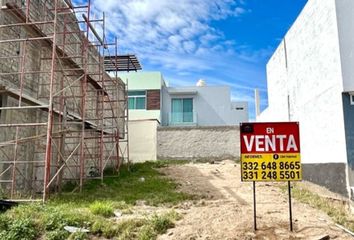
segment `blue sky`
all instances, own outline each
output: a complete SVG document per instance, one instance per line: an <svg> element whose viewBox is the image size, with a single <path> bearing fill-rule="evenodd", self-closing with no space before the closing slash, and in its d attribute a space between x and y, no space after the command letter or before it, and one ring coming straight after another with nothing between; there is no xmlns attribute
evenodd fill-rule
<svg viewBox="0 0 354 240"><path fill-rule="evenodd" d="M200 79L204 79L208 85L227 85L231 86L233 100L249 101L250 119L254 119L254 88L261 89L262 108L266 107L267 103L265 66L270 57L300 12L307 0L123 0L92 0L94 14L99 18L104 11L107 17L107 29L110 36L117 35L119 43L119 50L120 54L135 53L140 60L145 71L161 71L170 86L183 86L194 85Z"/></svg>

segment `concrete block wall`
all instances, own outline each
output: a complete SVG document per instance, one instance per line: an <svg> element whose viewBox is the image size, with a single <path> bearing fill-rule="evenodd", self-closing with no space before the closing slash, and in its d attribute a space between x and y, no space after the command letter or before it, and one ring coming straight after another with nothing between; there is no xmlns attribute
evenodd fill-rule
<svg viewBox="0 0 354 240"><path fill-rule="evenodd" d="M46 127L20 127L18 133L19 143L15 152L14 144L2 146L0 153L0 171L5 171L16 157L16 188L15 193L22 195L30 195L36 193L42 192L43 188L45 151L46 147L46 140L44 136L46 135ZM58 125L54 125L53 132L53 142L51 176L53 176L58 167L58 161L60 156L57 149L60 145L61 137L66 136L64 141L65 149L61 154L66 159L78 144L80 136L76 133L81 130L81 126L69 125L71 134L62 135L57 133L59 130ZM0 122L10 124L18 123L47 122L47 113L43 111L30 109L32 110L9 110L1 113ZM79 168L77 164L79 161L79 151L76 151L72 158L68 163L69 167L63 171L63 180L71 181L79 176ZM17 128L12 127L10 128L1 128L0 142L14 141ZM8 95L2 95L2 103L8 106L18 106L18 100ZM1 180L11 180L12 173L12 169L1 176ZM8 192L11 185L3 183L1 187L3 192ZM87 157L86 168L97 165ZM85 142L88 149L92 148L94 140L89 140ZM54 115L54 121L58 123L58 115ZM89 157L89 151L85 152ZM32 140L26 141L29 137Z"/></svg>
<svg viewBox="0 0 354 240"><path fill-rule="evenodd" d="M2 43L0 47L0 55L8 58L2 58L0 61L0 70L3 74L0 79L0 84L4 83L8 86L15 88L19 88L20 77L18 73L23 67L29 71L39 71L40 61L40 51L38 51L38 43L30 42L27 46L26 53L27 51L27 56L33 56L26 58L25 62L21 57L24 50L22 43L18 42L9 42L7 43ZM11 28L0 28L0 35L2 40L14 39L18 38L22 38L27 36L21 28L17 27ZM28 74L24 76L24 88L27 90L25 91L35 95L35 90L38 85L36 81L39 75L33 74ZM4 25L13 23L14 21L12 17L8 14L1 14L0 20L0 24Z"/></svg>
<svg viewBox="0 0 354 240"><path fill-rule="evenodd" d="M35 135L35 128L31 127L22 128L16 133L16 128L12 127L8 127L6 128L1 128L0 142L9 142L13 144L1 146L0 157L0 171L5 173L0 177L4 180L10 180L12 173L12 168L11 168L14 158L17 158L19 161L16 166L16 173L23 176L21 178L17 179L16 184L20 189L27 191L31 189L31 182L34 170L34 166L32 165L25 164L26 161L33 161L35 149L34 141L28 141L20 143L16 150L12 140L15 139L16 134L20 140ZM34 122L36 118L36 111L30 110L26 110L16 111L12 110L6 112L2 110L0 114L0 123L3 124L5 123L10 124L26 122ZM8 106L17 106L18 102L15 98L1 93L2 104ZM1 187L4 192L8 191L10 186L9 184L2 183ZM7 172L6 169L10 169Z"/></svg>
<svg viewBox="0 0 354 240"><path fill-rule="evenodd" d="M157 159L197 160L212 160L235 159L239 159L240 155L240 143L239 126L217 126L215 127L159 127L157 130Z"/></svg>
<svg viewBox="0 0 354 240"><path fill-rule="evenodd" d="M36 74L26 74L24 77L24 92L33 97L37 98L46 103L49 95L49 84L51 64L52 47L42 41L36 41L27 43L25 69L27 71L39 71L48 73ZM74 14L58 14L57 46L70 56L82 56L84 43L77 20ZM79 98L73 98L72 95L77 96L82 95L80 81L76 80L83 74L79 71L69 71L64 74L58 70L54 76L55 80L54 88L56 92L63 88L60 83L62 80L65 86L71 85L70 89L65 90L63 94L68 96L65 102L68 111L80 116L79 107L81 103ZM1 44L0 49L1 56L8 56L9 58L0 60L0 70L2 73L7 72L17 73L22 70L21 59L11 58L13 56L22 56L23 48L23 44L17 43L10 43L8 44ZM31 1L30 10L31 21L39 21L52 20L54 14L47 8L53 8L53 2L40 0L36 1ZM95 73L104 71L99 65L101 58L100 54L96 46L89 44L87 55L88 57L88 73ZM1 39L11 39L33 37L33 33L26 31L21 27L14 27L12 28L1 28L0 33ZM87 108L91 110L87 114L87 118L92 119L96 118L97 108L97 91L92 85L88 84L87 99ZM76 63L79 67L83 67L82 58L75 57L71 59L75 64L64 60L56 61L55 65L57 70L64 69L73 69L77 68ZM19 89L19 74L13 74L5 77L3 75L0 80L0 84ZM12 15L6 13L0 15L0 24L8 24L18 21ZM53 32L51 24L39 25L43 32L50 36ZM115 86L109 86L110 89L111 99L118 98L112 96L119 94L124 97L124 92L120 91L119 93L112 89ZM100 85L102 80L97 74L93 74L89 77L98 81ZM123 85L122 90L124 91L124 83L120 80L116 80L117 86ZM18 6L22 6L22 1L10 1ZM54 107L59 110L59 103L54 101ZM105 73L106 82L110 80L110 76ZM117 111L122 111L125 109L116 107ZM64 35L62 31L73 32ZM58 6L64 6L64 2L60 2ZM4 0L1 5L6 5ZM107 111L105 114L112 114ZM120 114L115 113L116 117ZM65 41L65 47L62 45ZM64 28L64 21L66 24Z"/></svg>
<svg viewBox="0 0 354 240"><path fill-rule="evenodd" d="M124 117L126 114L125 110L127 107L126 103L124 102L126 101L125 96L126 95L125 90L125 85L121 79L119 78L116 80L119 82L118 89L118 94L117 99L118 97L118 102L116 108L117 108L117 112L119 128L119 136L122 138L126 137L125 136L125 121Z"/></svg>
<svg viewBox="0 0 354 240"><path fill-rule="evenodd" d="M0 59L0 73L17 73L12 75L0 75L0 86L19 91L20 76L19 72L23 68L27 71L39 71L48 73L24 75L23 93L30 97L39 100L44 104L48 104L50 73L51 65L52 47L43 41L27 42L26 49L25 65L23 67L21 59L15 56L23 56L24 46L18 42L0 44L0 57L9 57ZM17 164L18 178L16 185L18 190L28 190L32 192L41 192L43 188L44 166L44 157L46 145L45 137L19 143L17 151L17 159L24 164ZM63 87L72 86L62 92L68 114L80 116L81 100L78 96L82 96L81 80L77 80L83 72L61 69L72 69L83 66L82 58L72 58L72 61L62 60L56 60L55 64L56 70L54 77L54 92L59 92ZM115 121L112 116L120 117L124 115L123 103L113 103L105 102L103 108L106 110L99 110L102 106L98 103L108 99L98 92L93 85L87 84L86 119L100 126L110 129ZM59 156L57 148L62 144L64 148L62 155L64 159L70 156L79 142L81 126L73 124L68 125L66 130L70 133L58 134L59 115L55 114L54 119L52 162L51 175L53 176L58 167ZM83 40L77 23L66 24L66 32L78 32L74 34L58 35L57 41L58 47L71 56L82 55ZM39 122L43 123L48 121L48 115L46 111L38 110L25 110L17 111L3 110L0 114L0 123L32 122ZM30 14L32 21L40 21L51 20L53 16L44 10L54 1L37 0L31 2ZM86 170L87 173L91 166L98 167L97 156L94 151L98 150L98 143L96 139L85 139ZM32 37L36 36L33 32L27 31L22 27L0 28L0 40ZM90 44L88 53L88 73L102 72L104 69L98 69L101 56L96 47ZM72 180L78 177L79 171L78 163L79 157L79 152L77 149L62 176L64 180ZM18 138L27 138L35 136L46 136L47 127L20 127ZM1 148L0 154L0 171L5 169L10 165L1 162L12 161L15 157L14 145L10 145ZM124 98L124 85L121 79L115 80L116 85L110 85L108 92L110 100L115 100L119 98ZM15 128L1 128L0 142L12 141L15 137ZM75 14L59 15L58 32L64 32L64 21L71 22L76 21ZM0 94L2 101L2 106L18 106L18 99L5 94ZM13 23L17 21L12 15L2 11L0 15L0 25ZM114 146L111 139L104 144L104 158L118 154L111 151ZM43 32L50 36L54 29L49 25L39 25ZM124 138L124 118L118 118L120 136ZM56 97L53 104L55 110L60 110L60 103ZM101 123L96 119L103 114L110 118ZM97 136L98 132L94 130L86 133L88 137ZM100 76L93 74L91 78L101 82ZM111 79L108 74L104 74L105 81L109 83ZM11 177L11 171L3 175L3 179ZM15 1L18 7L22 1ZM0 5L4 5L6 1L0 1ZM25 163L33 160L33 165ZM113 105L113 110L107 110ZM109 161L108 165L115 164ZM65 40L66 46L62 46ZM23 107L27 103L22 103Z"/></svg>

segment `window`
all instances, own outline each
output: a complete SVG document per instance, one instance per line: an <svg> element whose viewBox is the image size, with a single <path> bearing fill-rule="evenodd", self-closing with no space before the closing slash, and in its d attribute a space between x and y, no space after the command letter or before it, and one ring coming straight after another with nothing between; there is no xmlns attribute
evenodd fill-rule
<svg viewBox="0 0 354 240"><path fill-rule="evenodd" d="M193 122L193 99L191 98L175 98L173 99L172 100L172 107L171 105L172 111L172 122Z"/></svg>
<svg viewBox="0 0 354 240"><path fill-rule="evenodd" d="M353 105L354 105L354 94L350 94L349 97L350 95L350 104Z"/></svg>
<svg viewBox="0 0 354 240"><path fill-rule="evenodd" d="M146 91L128 91L128 109L146 109Z"/></svg>

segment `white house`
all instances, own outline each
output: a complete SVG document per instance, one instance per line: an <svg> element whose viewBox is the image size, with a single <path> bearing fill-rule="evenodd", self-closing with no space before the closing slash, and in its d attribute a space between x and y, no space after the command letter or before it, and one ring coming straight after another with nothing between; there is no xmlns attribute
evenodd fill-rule
<svg viewBox="0 0 354 240"><path fill-rule="evenodd" d="M128 96L129 120L147 120L156 119L163 126L222 126L239 125L239 123L248 120L248 103L240 101L231 101L231 90L229 86L209 86L202 84L198 86L178 87L168 87L165 82L161 72L133 72L119 75L123 81L128 82Z"/></svg>
<svg viewBox="0 0 354 240"><path fill-rule="evenodd" d="M354 30L353 26L354 20L354 0L309 0L299 16L294 23L267 64L268 98L268 107L257 117L257 121L300 121L301 152L303 167L303 178L312 181L344 195L353 195L351 190L354 186L354 81Z"/></svg>
<svg viewBox="0 0 354 240"><path fill-rule="evenodd" d="M120 77L123 81L128 82L129 127L130 149L131 157L134 161L151 160L156 160L156 132L157 126L171 127L214 126L238 126L240 122L248 121L248 106L247 102L237 102L231 101L231 91L229 86L207 86L204 84L197 84L200 86L180 87L168 87L164 80L163 75L159 72L131 72L126 74L121 74Z"/></svg>
<svg viewBox="0 0 354 240"><path fill-rule="evenodd" d="M162 126L185 126L189 125L194 126L226 126L239 125L239 123L248 120L248 103L239 101L237 102L231 101L231 94L229 86L193 86L191 87L164 87L162 93Z"/></svg>

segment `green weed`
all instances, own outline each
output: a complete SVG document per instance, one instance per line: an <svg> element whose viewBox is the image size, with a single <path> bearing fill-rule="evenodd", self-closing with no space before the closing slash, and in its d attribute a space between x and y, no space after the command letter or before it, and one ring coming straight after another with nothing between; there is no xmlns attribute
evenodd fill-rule
<svg viewBox="0 0 354 240"><path fill-rule="evenodd" d="M174 222L177 218L177 214L172 212L167 214L153 216L148 218L123 220L116 222L108 218L114 215L114 210L118 209L124 214L128 214L132 212L132 206L138 200L142 200L147 204L155 205L162 204L167 204L172 205L191 198L191 196L176 191L177 184L168 179L158 172L156 168L161 167L161 163L156 163L149 162L132 165L129 172L127 167L123 167L119 173L112 171L105 178L102 185L101 180L93 180L87 181L82 193L65 192L59 195L55 195L45 205L36 203L30 204L22 204L0 215L0 240L16 240L21 239L28 240L43 239L54 240L75 239L80 240L95 236L111 239L115 238L120 239L154 239L159 234L164 232L169 228L174 226ZM79 233L71 234L64 230L64 226L72 226L90 229L90 235L83 233ZM143 176L145 181L140 180Z"/></svg>
<svg viewBox="0 0 354 240"><path fill-rule="evenodd" d="M114 215L114 210L112 204L112 202L102 201L95 201L94 203L90 204L89 208L92 213L96 215L100 215L104 217L110 217Z"/></svg>
<svg viewBox="0 0 354 240"><path fill-rule="evenodd" d="M74 232L76 233L72 233L69 237L68 240L85 240L89 239L89 237L87 233L83 232Z"/></svg>
<svg viewBox="0 0 354 240"><path fill-rule="evenodd" d="M174 223L172 219L165 215L161 216L154 216L151 221L153 228L156 232L160 234L165 233L167 229L172 228L174 227Z"/></svg>
<svg viewBox="0 0 354 240"><path fill-rule="evenodd" d="M153 228L152 225L146 225L142 227L138 234L137 239L142 240L147 240L156 239L156 233Z"/></svg>
<svg viewBox="0 0 354 240"><path fill-rule="evenodd" d="M301 186L301 184L294 184L292 191L292 196L299 201L317 209L320 209L333 219L333 221L353 231L354 231L354 218L349 213L346 206L340 202L334 202L329 199L322 197L317 194L313 193L307 189ZM283 191L286 191L287 187L283 186L285 187L281 187Z"/></svg>
<svg viewBox="0 0 354 240"><path fill-rule="evenodd" d="M169 228L173 228L175 226L174 222L180 219L180 215L176 212L174 211L170 211L170 212L160 215L155 215L146 220L146 223L140 230L137 237L140 240L142 240L155 239L158 234L162 234L166 232Z"/></svg>
<svg viewBox="0 0 354 240"><path fill-rule="evenodd" d="M65 230L61 230L57 229L55 230L46 232L45 237L46 240L64 240L68 239L68 238L70 234Z"/></svg>
<svg viewBox="0 0 354 240"><path fill-rule="evenodd" d="M143 200L148 204L152 205L165 204L175 204L187 199L191 198L191 196L176 191L177 184L163 176L156 169L160 163L158 162L147 162L143 163L138 163L130 166L130 172L125 165L122 167L119 173L112 171L107 173L102 184L100 180L91 180L85 183L82 193L63 193L52 198L52 202L59 203L74 203L79 206L88 205L97 201L109 201L116 202L123 201L129 204L134 204L138 200ZM141 181L142 176L145 180Z"/></svg>
<svg viewBox="0 0 354 240"><path fill-rule="evenodd" d="M25 218L26 219L16 219L12 221L11 222L8 226L6 230L2 230L0 233L0 239L5 240L19 240L17 239L26 240L32 240L36 238L37 234L34 223L29 219Z"/></svg>

